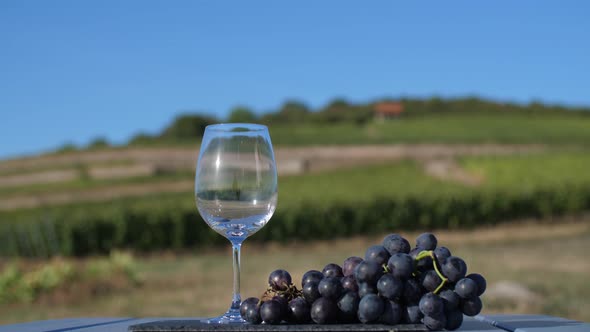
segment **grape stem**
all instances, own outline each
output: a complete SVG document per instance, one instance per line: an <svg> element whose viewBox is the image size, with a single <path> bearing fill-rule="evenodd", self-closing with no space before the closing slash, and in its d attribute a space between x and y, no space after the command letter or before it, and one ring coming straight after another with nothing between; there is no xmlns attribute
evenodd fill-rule
<svg viewBox="0 0 590 332"><path fill-rule="evenodd" d="M280 296L284 297L289 301L297 297L302 297L302 291L298 289L294 284L288 284L286 290L275 290L269 285L266 290L261 297L261 301L263 302L271 300L275 296Z"/></svg>
<svg viewBox="0 0 590 332"><path fill-rule="evenodd" d="M438 266L438 262L432 250L426 251L428 250L423 250L425 251L421 251L416 257L415 260L418 261L429 257L432 259L434 268L435 271L442 281L439 286L435 289L433 293L437 294L441 291L444 286L448 281L448 279L441 273L439 268Z"/></svg>

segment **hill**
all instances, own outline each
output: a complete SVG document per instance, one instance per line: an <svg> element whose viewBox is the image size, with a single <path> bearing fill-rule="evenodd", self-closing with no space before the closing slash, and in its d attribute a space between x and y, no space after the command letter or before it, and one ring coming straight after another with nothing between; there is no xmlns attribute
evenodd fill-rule
<svg viewBox="0 0 590 332"><path fill-rule="evenodd" d="M590 208L590 190L586 169L590 169L587 152L590 147L590 110L536 105L513 105L474 100L410 100L381 101L360 106L336 100L321 110L310 110L298 103L287 103L279 111L259 116L244 108L234 110L228 120L262 122L268 125L275 149L280 178L280 199L273 229L262 231L253 238L260 240L325 237L339 229L338 235L369 234L380 229L388 222L402 229L470 227L480 223L491 224L522 218L582 213ZM143 251L219 244L222 239L210 233L199 219L193 200L193 174L201 136L207 124L220 120L197 114L180 116L159 134L141 136L124 146L112 147L103 139L84 149L63 149L54 153L0 162L0 253L39 256L59 254L83 255L107 252L114 248L125 247ZM312 227L309 220L323 221Z"/></svg>
<svg viewBox="0 0 590 332"><path fill-rule="evenodd" d="M384 99L355 105L339 98L318 109L313 109L298 101L287 101L276 110L265 113L260 113L242 106L235 107L225 119L199 112L180 114L159 133L139 133L127 142L126 146L156 146L193 145L201 137L207 125L222 122L254 122L269 125L275 145L373 144L410 143L434 142L439 143L518 143L587 144L590 140L589 128L590 118L590 108L549 105L534 102L527 105L471 98L443 99L438 98L422 99L401 98L397 99ZM69 144L59 148L56 152L70 152L76 150L109 148L109 142L104 138L97 138L86 147L77 147Z"/></svg>

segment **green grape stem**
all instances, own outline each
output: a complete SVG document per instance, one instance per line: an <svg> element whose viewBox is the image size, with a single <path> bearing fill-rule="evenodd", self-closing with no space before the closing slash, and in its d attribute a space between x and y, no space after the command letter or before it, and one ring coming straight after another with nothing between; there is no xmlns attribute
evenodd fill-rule
<svg viewBox="0 0 590 332"><path fill-rule="evenodd" d="M442 281L439 286L435 289L433 293L437 294L441 291L444 286L448 281L448 279L441 273L439 268L438 266L438 262L432 250L426 251L428 250L424 250L419 253L415 258L416 262L429 257L432 258L434 269L437 274L441 279Z"/></svg>

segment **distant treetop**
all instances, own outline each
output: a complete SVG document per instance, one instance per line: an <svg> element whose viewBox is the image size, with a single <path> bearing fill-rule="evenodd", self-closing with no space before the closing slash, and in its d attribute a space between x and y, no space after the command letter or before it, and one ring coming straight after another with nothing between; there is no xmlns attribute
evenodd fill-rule
<svg viewBox="0 0 590 332"><path fill-rule="evenodd" d="M546 114L557 113L566 114L581 113L590 115L590 108L578 108L555 105L546 105L536 101L526 104L493 101L475 97L444 99L439 97L423 98L402 98L396 99L386 98L367 103L361 103L355 104L341 98L335 99L318 109L311 109L303 102L296 100L287 100L278 109L258 116L256 112L246 106L236 106L230 112L226 120L219 119L213 116L196 113L186 113L180 115L158 135L138 134L130 140L129 144L136 144L153 143L159 141L184 141L193 140L202 136L207 125L222 122L257 122L269 125L283 123L298 125L303 125L311 123L325 124L334 123L349 123L361 125L374 120L400 119L417 116L426 116L443 113L482 114L514 113L519 112L529 114ZM91 145L100 145L109 143L97 140Z"/></svg>

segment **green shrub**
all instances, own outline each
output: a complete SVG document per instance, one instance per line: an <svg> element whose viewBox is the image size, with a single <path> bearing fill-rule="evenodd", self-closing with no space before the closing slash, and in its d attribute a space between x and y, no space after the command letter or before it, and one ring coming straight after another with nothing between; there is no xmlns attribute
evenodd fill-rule
<svg viewBox="0 0 590 332"><path fill-rule="evenodd" d="M25 302L31 302L41 294L48 292L69 281L74 277L74 271L71 264L60 260L56 260L44 265L37 269L28 272L24 272L15 264L8 265L0 274L0 303Z"/></svg>
<svg viewBox="0 0 590 332"><path fill-rule="evenodd" d="M114 250L109 257L91 259L83 263L76 264L60 259L53 259L29 270L24 270L15 263L7 265L0 273L0 304L22 302L29 303L34 301L41 296L52 292L60 288L68 288L74 283L82 282L88 285L108 284L115 274L121 275L133 285L137 285L141 282L133 258L130 254Z"/></svg>

